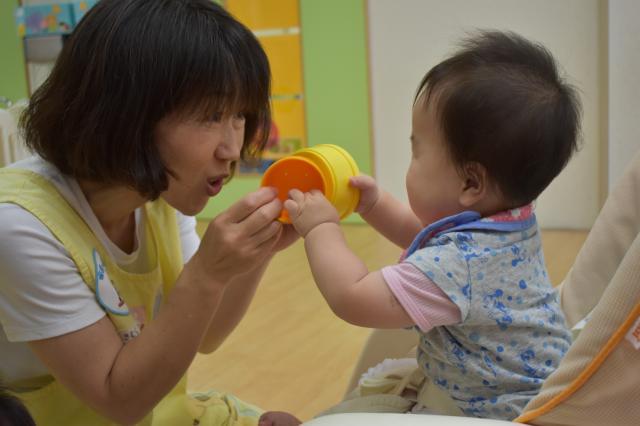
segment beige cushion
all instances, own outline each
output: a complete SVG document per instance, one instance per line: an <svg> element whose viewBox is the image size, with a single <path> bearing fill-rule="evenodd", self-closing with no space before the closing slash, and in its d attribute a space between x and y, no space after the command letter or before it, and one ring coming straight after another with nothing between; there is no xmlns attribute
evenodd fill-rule
<svg viewBox="0 0 640 426"><path fill-rule="evenodd" d="M640 425L640 352L633 343L640 343L640 153L635 158L605 204L561 289L562 306L570 324L574 324L591 312L589 320L556 371L546 380L540 392L525 408L525 413L516 420L532 424L550 426L561 425L599 426L604 425Z"/></svg>

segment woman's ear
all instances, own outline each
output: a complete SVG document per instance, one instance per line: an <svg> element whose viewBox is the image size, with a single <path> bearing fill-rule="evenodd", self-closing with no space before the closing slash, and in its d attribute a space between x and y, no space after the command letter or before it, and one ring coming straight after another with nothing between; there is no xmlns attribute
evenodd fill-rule
<svg viewBox="0 0 640 426"><path fill-rule="evenodd" d="M462 186L459 197L459 203L466 208L470 209L472 207L477 205L484 200L488 193L490 183L488 174L485 167L478 163L474 162L466 164L462 171Z"/></svg>

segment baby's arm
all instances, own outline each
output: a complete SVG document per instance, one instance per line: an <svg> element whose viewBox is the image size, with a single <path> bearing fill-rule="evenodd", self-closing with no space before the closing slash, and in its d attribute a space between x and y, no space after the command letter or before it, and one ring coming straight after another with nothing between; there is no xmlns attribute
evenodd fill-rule
<svg viewBox="0 0 640 426"><path fill-rule="evenodd" d="M387 192L380 189L372 177L365 175L361 175L350 179L351 186L359 189L361 194L360 201L356 209L363 219L388 239L402 248L407 248L423 226L417 217L408 205L399 201Z"/></svg>
<svg viewBox="0 0 640 426"><path fill-rule="evenodd" d="M359 326L381 328L398 328L412 326L414 322L398 302L386 283L380 271L369 272L366 266L348 247L339 224L338 213L319 191L304 194L293 189L290 194L291 198L285 204L295 228L305 239L305 247L310 265L315 281L324 297L336 315L348 322Z"/></svg>

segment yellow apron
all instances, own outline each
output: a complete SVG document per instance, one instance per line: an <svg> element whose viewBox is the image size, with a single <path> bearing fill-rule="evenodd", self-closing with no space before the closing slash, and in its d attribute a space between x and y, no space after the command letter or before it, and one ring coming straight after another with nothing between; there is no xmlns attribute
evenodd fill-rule
<svg viewBox="0 0 640 426"><path fill-rule="evenodd" d="M30 170L0 169L0 203L14 203L29 211L40 220L67 249L85 282L95 293L97 299L118 331L124 342L136 337L153 318L164 298L170 291L182 268L179 234L175 211L161 199L147 203L144 208L149 263L156 266L147 273L133 274L120 269L109 257L105 249L84 221L48 180ZM186 373L176 386L139 425L206 425L245 426L256 425L261 410L243 402L230 395L213 391L205 394L187 395ZM25 403L37 425L87 425L98 426L115 424L94 411L54 380L49 384L37 390L13 393Z"/></svg>

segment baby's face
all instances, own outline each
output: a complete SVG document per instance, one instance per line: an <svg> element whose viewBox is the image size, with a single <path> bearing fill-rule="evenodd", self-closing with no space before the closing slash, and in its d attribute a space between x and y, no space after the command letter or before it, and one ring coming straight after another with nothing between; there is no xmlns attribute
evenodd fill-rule
<svg viewBox="0 0 640 426"><path fill-rule="evenodd" d="M465 210L458 200L464 187L464 181L449 156L439 124L436 120L436 111L432 101L427 106L422 99L418 99L413 108L412 119L411 147L412 153L411 162L406 175L406 185L410 206L425 227L441 218L455 214Z"/></svg>

